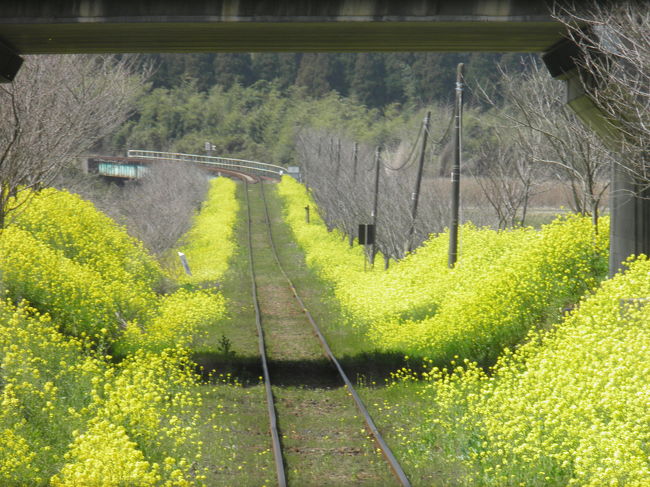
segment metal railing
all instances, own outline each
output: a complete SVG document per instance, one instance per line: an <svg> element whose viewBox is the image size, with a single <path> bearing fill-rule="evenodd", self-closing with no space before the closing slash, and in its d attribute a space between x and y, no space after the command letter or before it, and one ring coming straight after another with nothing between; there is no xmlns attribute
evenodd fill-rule
<svg viewBox="0 0 650 487"><path fill-rule="evenodd" d="M128 150L128 158L185 162L191 162L210 166L247 172L274 177L279 177L287 173L287 169L281 166L262 162L230 158L179 153L162 152L141 150Z"/></svg>

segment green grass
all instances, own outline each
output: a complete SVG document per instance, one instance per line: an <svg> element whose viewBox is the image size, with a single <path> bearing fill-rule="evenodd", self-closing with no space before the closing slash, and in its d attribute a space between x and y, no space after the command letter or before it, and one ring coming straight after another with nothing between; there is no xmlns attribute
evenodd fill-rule
<svg viewBox="0 0 650 487"><path fill-rule="evenodd" d="M226 485L251 486L274 485L276 476L273 464L273 457L268 439L268 422L266 418L266 405L264 399L264 389L262 385L244 387L240 384L234 384L226 377L222 377L220 382L200 386L203 397L203 406L199 412L201 416L201 439L204 449L203 462L197 467L206 473L206 484L211 486Z"/></svg>
<svg viewBox="0 0 650 487"><path fill-rule="evenodd" d="M289 484L310 486L368 485L375 486L396 484L384 460L379 457L371 440L367 437L362 420L334 368L324 357L322 349L314 335L311 327L281 274L270 251L259 187L250 187L254 230L254 247L258 277L258 287L275 396ZM293 244L290 230L282 219L279 201L275 194L275 186L266 185L266 193L269 204L275 244L281 253L280 260L289 274L293 274L292 269L296 264L305 270L304 257ZM314 282L308 282L307 290L315 296L322 296L322 289ZM322 304L318 301L316 306L311 308L317 316L321 313ZM294 249L293 255L286 255L286 249Z"/></svg>
<svg viewBox="0 0 650 487"><path fill-rule="evenodd" d="M243 197L243 187L238 185L237 192L241 205L235 230L237 249L230 261L229 267L219 288L227 300L227 315L215 325L201 329L193 347L193 359L201 368L206 382L199 387L204 399L200 413L202 427L200 432L204 450L203 461L199 468L205 469L207 486L227 485L250 486L275 485L276 477L270 445L264 388L260 383L261 370L254 311L251 299L251 285L249 275L246 225L246 210Z"/></svg>
<svg viewBox="0 0 650 487"><path fill-rule="evenodd" d="M358 391L386 441L401 464L414 487L428 487L433 485L443 487L460 485L457 480L462 476L463 466L460 461L456 464L450 465L449 456L443 457L442 452L449 445L437 444L421 455L426 461L417 462L413 461L412 449L417 447L412 443L413 432L421 435L422 418L432 416L431 403L427 396L421 394L426 384L414 381L397 383L387 386L358 387ZM431 435L435 435L435 425L430 426Z"/></svg>

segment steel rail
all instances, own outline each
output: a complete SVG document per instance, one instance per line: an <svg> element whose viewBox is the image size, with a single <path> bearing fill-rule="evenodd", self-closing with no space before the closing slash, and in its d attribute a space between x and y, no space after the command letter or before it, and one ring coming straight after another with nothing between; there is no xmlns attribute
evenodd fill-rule
<svg viewBox="0 0 650 487"><path fill-rule="evenodd" d="M229 168L233 167L242 168L269 174L279 177L288 172L285 167L273 164L256 161L232 158L181 153L141 150L128 150L127 153L128 158L170 161L191 162L211 166Z"/></svg>
<svg viewBox="0 0 650 487"><path fill-rule="evenodd" d="M298 293L292 281L281 264L273 236L270 219L268 206L264 190L264 184L260 182L260 189L264 206L265 216L272 252L275 260L282 274L287 281L292 292L312 326L316 335L321 343L327 357L333 363L352 397L359 411L363 417L367 427L401 486L406 487L410 487L411 485L404 471L376 426L365 405L337 359L333 353L320 329Z"/></svg>
<svg viewBox="0 0 650 487"><path fill-rule="evenodd" d="M277 414L276 412L267 361L264 333L262 326L261 312L258 299L257 292L256 276L254 268L254 263L252 239L251 234L251 216L250 203L248 191L248 182L244 180L244 187L246 196L247 210L247 222L249 257L249 269L251 277L252 287L252 297L254 305L259 349L262 365L265 390L274 458L276 469L278 483L279 487L286 487L286 477L279 432L278 431ZM263 184L260 180L259 185Z"/></svg>

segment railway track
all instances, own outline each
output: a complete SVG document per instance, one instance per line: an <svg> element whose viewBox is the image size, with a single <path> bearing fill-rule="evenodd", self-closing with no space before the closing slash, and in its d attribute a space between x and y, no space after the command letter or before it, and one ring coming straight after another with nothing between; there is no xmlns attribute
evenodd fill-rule
<svg viewBox="0 0 650 487"><path fill-rule="evenodd" d="M336 371L341 383L347 390L347 397L351 398L366 429L375 444L376 449L380 451L394 478L394 485L410 486L410 482L399 463L382 437L356 390L330 348L317 324L281 263L274 239L268 204L263 184L261 180L257 185L263 205L263 220L268 241L268 248L279 271L277 275L280 281L285 281L283 285L290 288L292 296L303 315L302 328L311 328L310 334L318 340L320 351ZM251 282L251 290L256 319L256 324L259 340L259 352L262 362L262 368L273 453L278 485L282 487L288 485L286 454L283 444L280 424L282 419L278 414L277 399L274 393L273 371L269 364L264 316L264 312L258 291L258 278L256 272L256 253L253 241L250 188L248 182L244 181L247 210L247 218L249 261L249 267ZM341 485L353 485L356 479L352 478L342 481Z"/></svg>

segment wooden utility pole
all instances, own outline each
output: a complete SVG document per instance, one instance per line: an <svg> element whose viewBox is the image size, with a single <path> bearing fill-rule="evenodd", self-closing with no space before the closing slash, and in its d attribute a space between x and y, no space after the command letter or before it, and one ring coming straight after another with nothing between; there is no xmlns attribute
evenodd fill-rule
<svg viewBox="0 0 650 487"><path fill-rule="evenodd" d="M411 218L411 223L407 238L407 244L406 248L407 252L411 252L413 248L413 238L415 230L415 223L417 215L418 206L421 184L423 173L423 168L425 157L427 140L429 129L431 112L428 111L423 122L423 136L415 187L412 197Z"/></svg>
<svg viewBox="0 0 650 487"><path fill-rule="evenodd" d="M460 197L460 179L461 145L462 112L463 94L463 77L464 63L458 63L457 70L455 108L454 139L454 158L451 175L452 188L451 195L451 218L449 230L449 247L448 264L449 268L453 268L457 262L458 254L458 235L459 219Z"/></svg>
<svg viewBox="0 0 650 487"><path fill-rule="evenodd" d="M340 173L341 155L341 142L339 137L337 140L336 147L335 162L336 160L335 175L335 179L338 179Z"/></svg>
<svg viewBox="0 0 650 487"><path fill-rule="evenodd" d="M356 180L357 175L358 155L358 143L356 142L354 143L353 152L353 180L357 181Z"/></svg>
<svg viewBox="0 0 650 487"><path fill-rule="evenodd" d="M375 239L372 244L371 247L370 261L371 265L374 265L374 260L376 252L376 245L377 225L376 227L377 219L378 206L379 186L380 170L381 162L381 153L382 149L381 147L377 147L375 155L375 171L374 194L374 198L373 209L371 215L372 224L375 229Z"/></svg>

